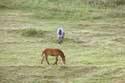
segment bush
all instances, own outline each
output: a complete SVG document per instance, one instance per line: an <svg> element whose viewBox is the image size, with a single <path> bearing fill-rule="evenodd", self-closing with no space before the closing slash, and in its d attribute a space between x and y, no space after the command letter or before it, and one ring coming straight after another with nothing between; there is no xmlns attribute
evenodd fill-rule
<svg viewBox="0 0 125 83"><path fill-rule="evenodd" d="M43 36L45 32L46 31L39 30L32 28L28 28L30 29L26 29L22 30L22 35L28 37L43 37Z"/></svg>

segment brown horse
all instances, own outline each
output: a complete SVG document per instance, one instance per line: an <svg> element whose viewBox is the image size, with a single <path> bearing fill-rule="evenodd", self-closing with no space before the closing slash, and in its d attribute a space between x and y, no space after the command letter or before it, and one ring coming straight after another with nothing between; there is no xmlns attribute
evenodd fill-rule
<svg viewBox="0 0 125 83"><path fill-rule="evenodd" d="M43 57L41 61L41 65L42 64L44 59L44 54L46 59L46 60L49 65L48 56L50 55L51 56L55 56L56 58L56 60L54 64L57 64L58 58L59 55L62 59L64 65L65 63L65 58L64 54L60 49L54 48L48 48L44 49L44 51L42 53L42 57Z"/></svg>

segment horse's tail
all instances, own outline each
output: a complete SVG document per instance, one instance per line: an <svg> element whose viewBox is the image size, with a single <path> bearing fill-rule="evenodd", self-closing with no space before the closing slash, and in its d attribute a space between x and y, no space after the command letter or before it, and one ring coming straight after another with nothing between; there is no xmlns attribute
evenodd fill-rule
<svg viewBox="0 0 125 83"><path fill-rule="evenodd" d="M64 64L66 63L65 57L64 53L60 50L61 54L60 55Z"/></svg>
<svg viewBox="0 0 125 83"><path fill-rule="evenodd" d="M45 51L43 51L41 55L42 58L41 63L42 64L44 59L44 55Z"/></svg>
<svg viewBox="0 0 125 83"><path fill-rule="evenodd" d="M43 56L45 52L46 51L43 51L41 56L43 57Z"/></svg>

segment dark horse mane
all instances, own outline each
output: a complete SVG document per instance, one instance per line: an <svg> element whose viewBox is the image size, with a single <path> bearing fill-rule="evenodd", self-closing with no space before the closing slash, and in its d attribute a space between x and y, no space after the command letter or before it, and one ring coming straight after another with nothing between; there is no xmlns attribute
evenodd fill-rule
<svg viewBox="0 0 125 83"><path fill-rule="evenodd" d="M63 52L59 49L58 49L61 54L60 56L63 60L65 63L65 56Z"/></svg>

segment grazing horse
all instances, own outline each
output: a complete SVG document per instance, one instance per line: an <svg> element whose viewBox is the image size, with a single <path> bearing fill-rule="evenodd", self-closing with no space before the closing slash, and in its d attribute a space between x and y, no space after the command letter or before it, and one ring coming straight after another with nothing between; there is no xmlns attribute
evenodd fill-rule
<svg viewBox="0 0 125 83"><path fill-rule="evenodd" d="M60 49L52 48L47 48L43 50L45 51L42 52L42 56L41 65L43 63L44 57L45 57L48 64L49 64L48 58L49 54L51 56L55 56L56 58L56 60L54 64L57 64L58 58L59 55L62 59L64 65L65 63L65 58L64 54Z"/></svg>
<svg viewBox="0 0 125 83"><path fill-rule="evenodd" d="M57 36L59 45L60 44L63 42L64 36L65 34L63 28L60 26L57 30Z"/></svg>

